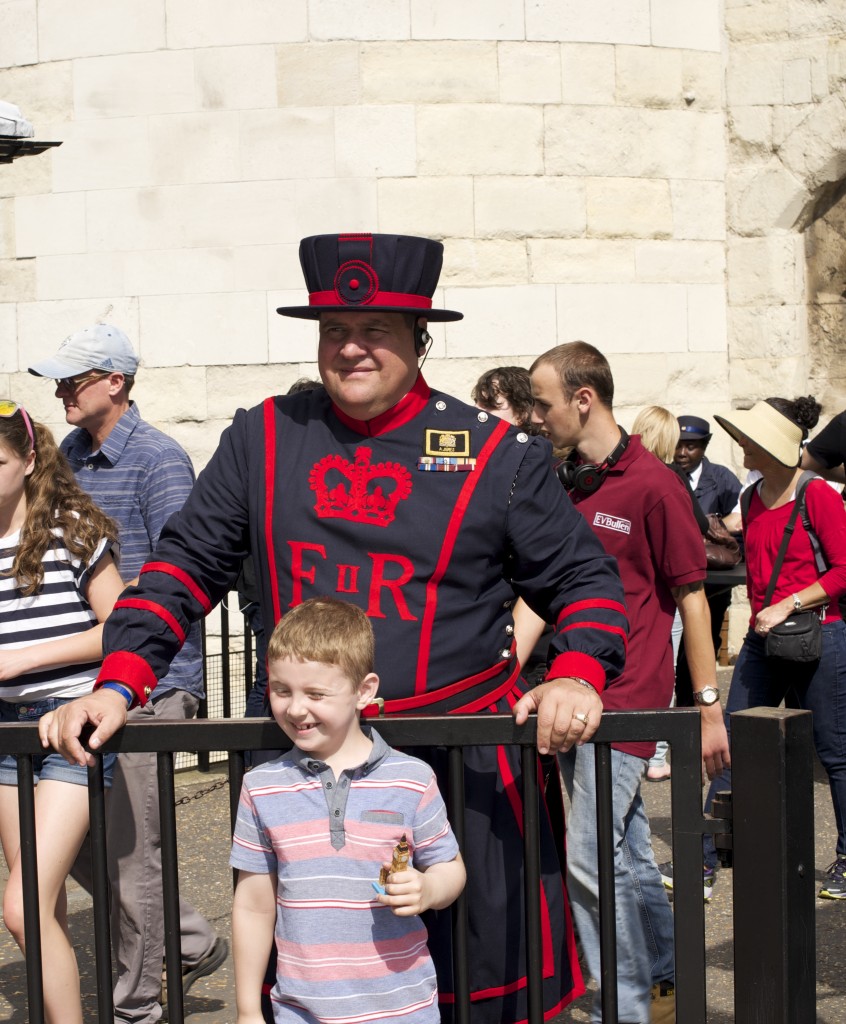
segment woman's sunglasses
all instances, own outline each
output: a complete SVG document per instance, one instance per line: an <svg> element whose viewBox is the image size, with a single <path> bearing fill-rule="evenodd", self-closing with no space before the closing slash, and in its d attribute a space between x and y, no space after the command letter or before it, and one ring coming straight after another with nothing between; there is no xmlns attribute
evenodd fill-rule
<svg viewBox="0 0 846 1024"><path fill-rule="evenodd" d="M32 424L29 416L23 406L9 399L0 399L0 417L5 418L10 418L19 412L25 424L30 441L32 450L35 450L35 439Z"/></svg>

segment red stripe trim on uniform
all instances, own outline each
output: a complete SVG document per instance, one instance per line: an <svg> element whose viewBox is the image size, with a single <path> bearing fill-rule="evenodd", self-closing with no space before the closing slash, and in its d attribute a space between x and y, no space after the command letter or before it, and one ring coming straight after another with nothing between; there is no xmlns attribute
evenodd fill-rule
<svg viewBox="0 0 846 1024"><path fill-rule="evenodd" d="M180 642L180 648L184 643L186 634L175 617L163 606L155 602L138 598L128 598L119 600L115 603L114 608L130 608L148 611L165 622Z"/></svg>
<svg viewBox="0 0 846 1024"><path fill-rule="evenodd" d="M347 301L335 290L309 293L309 306L313 307L332 306L343 306L352 309L364 309L368 306L395 306L410 307L420 309L430 309L432 305L432 298L415 294L384 291L377 291L370 297L362 301L353 303Z"/></svg>
<svg viewBox="0 0 846 1024"><path fill-rule="evenodd" d="M626 631L623 627L601 622L581 621L562 627L559 631L559 635L572 630L586 628L618 634L623 639L624 645L627 649L628 635Z"/></svg>
<svg viewBox="0 0 846 1024"><path fill-rule="evenodd" d="M175 565L164 562L148 562L141 568L141 574L148 572L160 572L172 576L185 586L201 607L206 616L211 610L212 606L211 600L202 588L190 577L186 571Z"/></svg>
<svg viewBox="0 0 846 1024"><path fill-rule="evenodd" d="M275 401L272 397L265 400L263 409L265 438L265 494L264 527L268 569L273 608L274 627L281 618L277 567L273 539L273 524L272 520L275 486L276 456Z"/></svg>
<svg viewBox="0 0 846 1024"><path fill-rule="evenodd" d="M468 474L449 520L436 567L426 586L426 596L420 638L415 686L415 693L425 692L433 626L437 609L438 587L451 561L458 535L471 498L493 452L508 430L510 425L504 420L500 420L477 458L475 471Z"/></svg>
<svg viewBox="0 0 846 1024"><path fill-rule="evenodd" d="M545 677L547 681L555 679L573 676L585 679L600 693L604 690L606 681L604 670L598 661L590 655L577 651L568 651L557 655L553 660Z"/></svg>
<svg viewBox="0 0 846 1024"><path fill-rule="evenodd" d="M418 374L414 384L409 392L395 405L381 414L366 421L356 419L348 415L333 403L333 410L338 419L352 430L364 436L375 437L390 430L394 430L410 422L423 411L431 395L431 391L422 374Z"/></svg>
<svg viewBox="0 0 846 1024"><path fill-rule="evenodd" d="M613 610L619 612L622 616L626 617L626 609L624 605L619 602L606 599L596 598L598 599L587 599L576 602L563 608L557 617L556 624L558 624L565 618L577 612L602 608Z"/></svg>
<svg viewBox="0 0 846 1024"><path fill-rule="evenodd" d="M134 693L140 706L144 706L157 683L156 677L151 667L140 655L126 651L117 651L106 655L94 686L95 691L106 682L114 681L129 687Z"/></svg>
<svg viewBox="0 0 846 1024"><path fill-rule="evenodd" d="M515 660L515 667L503 684L490 693L455 710L455 714L468 714L483 710L509 694L513 691L519 676L520 666Z"/></svg>

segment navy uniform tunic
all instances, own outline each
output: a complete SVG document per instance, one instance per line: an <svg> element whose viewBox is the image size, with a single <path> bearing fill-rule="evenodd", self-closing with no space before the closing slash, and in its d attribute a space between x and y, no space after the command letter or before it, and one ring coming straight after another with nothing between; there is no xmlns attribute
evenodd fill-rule
<svg viewBox="0 0 846 1024"><path fill-rule="evenodd" d="M411 392L389 411L367 422L352 420L333 405L323 389L268 400L261 406L238 413L182 510L170 520L139 584L120 599L105 628L102 680L117 679L132 687L143 701L178 649L188 624L209 610L231 587L245 554L253 552L265 621L277 622L287 609L312 596L333 595L360 605L370 617L376 637L376 667L387 712L508 711L525 688L512 652L512 604L516 593L554 626L549 678L577 674L600 689L623 668L626 629L623 594L614 560L607 555L550 470L550 445L427 386L420 376ZM478 748L466 750L468 891L474 1024L525 1020L525 961L522 937L521 825L519 759L511 749ZM542 928L546 1008L562 1006L581 991L558 859L544 815ZM451 1008L448 911L428 921L445 1021Z"/></svg>

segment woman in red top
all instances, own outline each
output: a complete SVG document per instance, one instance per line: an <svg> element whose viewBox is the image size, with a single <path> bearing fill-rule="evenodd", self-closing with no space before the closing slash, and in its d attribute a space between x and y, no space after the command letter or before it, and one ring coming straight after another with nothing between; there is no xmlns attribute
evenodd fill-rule
<svg viewBox="0 0 846 1024"><path fill-rule="evenodd" d="M726 709L727 728L731 712L759 706L778 706L791 695L800 708L812 710L816 751L828 774L838 832L836 855L819 896L846 900L846 625L840 615L838 601L846 592L846 512L841 496L820 478L809 481L804 494L807 518L820 543L827 569L820 575L802 515L797 516L769 606L764 602L787 523L795 503L797 485L803 472L799 465L802 442L818 419L820 406L811 396L791 402L775 398L715 420L743 447L745 468L760 471L743 525L747 572L747 587L751 610L750 626L736 663ZM786 620L795 610L817 609L822 622L822 657L816 662L803 663L766 657L765 640L770 629ZM709 792L708 807L715 792L730 787L730 776L715 779ZM706 865L711 852L706 848Z"/></svg>

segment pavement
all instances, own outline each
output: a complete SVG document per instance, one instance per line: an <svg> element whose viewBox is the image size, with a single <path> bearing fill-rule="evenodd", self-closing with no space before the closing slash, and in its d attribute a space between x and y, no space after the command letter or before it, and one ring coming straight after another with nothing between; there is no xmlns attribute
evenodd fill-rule
<svg viewBox="0 0 846 1024"><path fill-rule="evenodd" d="M206 775L193 770L177 774L177 800L177 818L181 893L212 922L218 933L230 941L232 875L228 865L229 841L229 793L223 766ZM732 986L732 871L719 871L713 897L706 910L708 1024L728 1024L734 1020ZM846 1015L846 901L816 900L818 1024L845 1024ZM233 972L231 955L217 972L196 982L185 999L186 1020L192 1024L231 1024L235 1021ZM85 1021L96 1020L93 941L89 897L70 880L68 884L69 923L81 970ZM0 927L0 1024L27 1024L25 967L20 953L7 932ZM814 781L817 881L821 880L833 856L836 834L828 784L822 769L817 764ZM671 859L668 844L670 820L670 784L645 782L643 790L652 826L657 861ZM585 996L558 1018L556 1024L582 1024L589 1021L589 997Z"/></svg>

